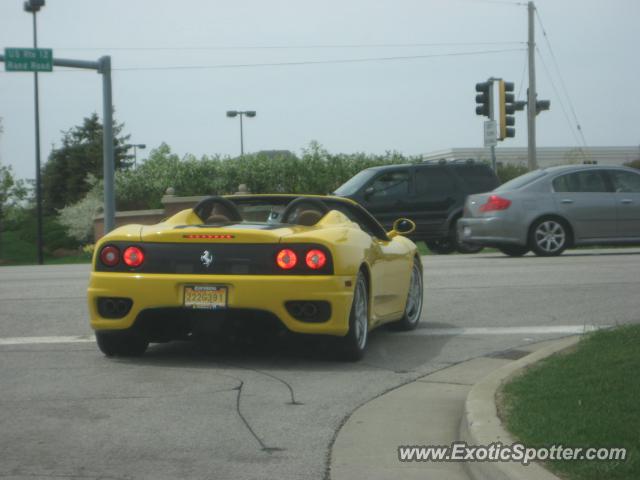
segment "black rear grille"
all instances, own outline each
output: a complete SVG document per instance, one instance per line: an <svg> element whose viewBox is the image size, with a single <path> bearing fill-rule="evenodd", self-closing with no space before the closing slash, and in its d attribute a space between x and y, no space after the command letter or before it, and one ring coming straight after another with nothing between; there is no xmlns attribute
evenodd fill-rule
<svg viewBox="0 0 640 480"><path fill-rule="evenodd" d="M129 246L133 245L141 248L144 254L144 263L138 268L130 268L121 261L114 267L104 266L98 257L95 267L95 271L110 272L129 272L166 274L229 275L326 275L334 273L331 255L325 246L314 244L233 244L211 243L144 243L112 242L108 244L115 246L122 252ZM298 257L298 264L290 270L280 269L275 262L277 254L283 248L292 249ZM326 254L327 261L323 268L315 270L309 269L305 263L305 256L310 249L320 249Z"/></svg>

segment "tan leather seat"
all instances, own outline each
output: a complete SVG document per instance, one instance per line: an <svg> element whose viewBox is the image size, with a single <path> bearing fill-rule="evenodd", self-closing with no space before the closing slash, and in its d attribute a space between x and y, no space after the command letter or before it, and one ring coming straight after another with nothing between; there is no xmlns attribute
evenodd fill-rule
<svg viewBox="0 0 640 480"><path fill-rule="evenodd" d="M323 215L319 212L315 210L304 210L297 216L296 224L304 226L313 226L321 219Z"/></svg>
<svg viewBox="0 0 640 480"><path fill-rule="evenodd" d="M226 223L230 223L230 222L229 218L223 215L219 214L211 214L207 219L205 223L207 224Z"/></svg>

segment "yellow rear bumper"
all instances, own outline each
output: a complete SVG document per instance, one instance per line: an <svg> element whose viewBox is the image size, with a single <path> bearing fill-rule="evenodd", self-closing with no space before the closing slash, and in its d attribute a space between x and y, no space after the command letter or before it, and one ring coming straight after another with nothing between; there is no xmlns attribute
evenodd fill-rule
<svg viewBox="0 0 640 480"><path fill-rule="evenodd" d="M96 330L118 330L132 327L141 311L151 308L183 307L184 285L216 285L228 287L228 308L256 309L270 312L277 316L290 331L301 333L343 336L347 333L355 278L350 276L325 276L227 275L221 276L207 275L140 274L130 273L92 272L88 292L88 301L91 327ZM289 314L284 303L292 300L325 300L331 303L331 316L328 321L320 323L309 323L297 320ZM133 299L132 308L125 317L117 319L107 319L100 316L97 307L97 297L124 297Z"/></svg>

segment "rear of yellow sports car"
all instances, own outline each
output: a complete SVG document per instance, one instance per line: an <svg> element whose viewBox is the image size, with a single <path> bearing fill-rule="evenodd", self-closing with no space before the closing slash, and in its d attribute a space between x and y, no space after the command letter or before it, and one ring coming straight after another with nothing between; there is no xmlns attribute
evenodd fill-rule
<svg viewBox="0 0 640 480"><path fill-rule="evenodd" d="M137 332L150 341L162 341L178 338L206 324L214 325L235 318L252 318L264 323L275 322L293 332L342 336L348 332L356 269L335 252L331 238L336 232L322 224L315 228L261 224L241 224L221 227L194 225L197 221L189 217L192 213L186 210L166 223L149 227L127 226L111 232L96 245L88 294L91 325L98 333Z"/></svg>

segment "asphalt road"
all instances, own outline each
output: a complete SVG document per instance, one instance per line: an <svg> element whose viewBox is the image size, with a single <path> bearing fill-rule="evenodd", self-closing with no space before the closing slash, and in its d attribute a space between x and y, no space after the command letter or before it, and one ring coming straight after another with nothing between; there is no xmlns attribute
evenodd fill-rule
<svg viewBox="0 0 640 480"><path fill-rule="evenodd" d="M141 359L107 359L98 352L90 337L84 294L89 274L89 266L0 267L0 478L203 479L326 479L328 454L334 437L345 418L361 404L416 378L467 359L515 349L524 344L564 336L587 327L640 322L637 305L640 259L640 249L578 250L556 258L508 258L498 254L425 256L425 307L419 328L413 333L395 333L383 329L373 333L366 359L353 365L332 360L323 343L313 342L278 344L234 345L204 353L189 343L155 345Z"/></svg>

